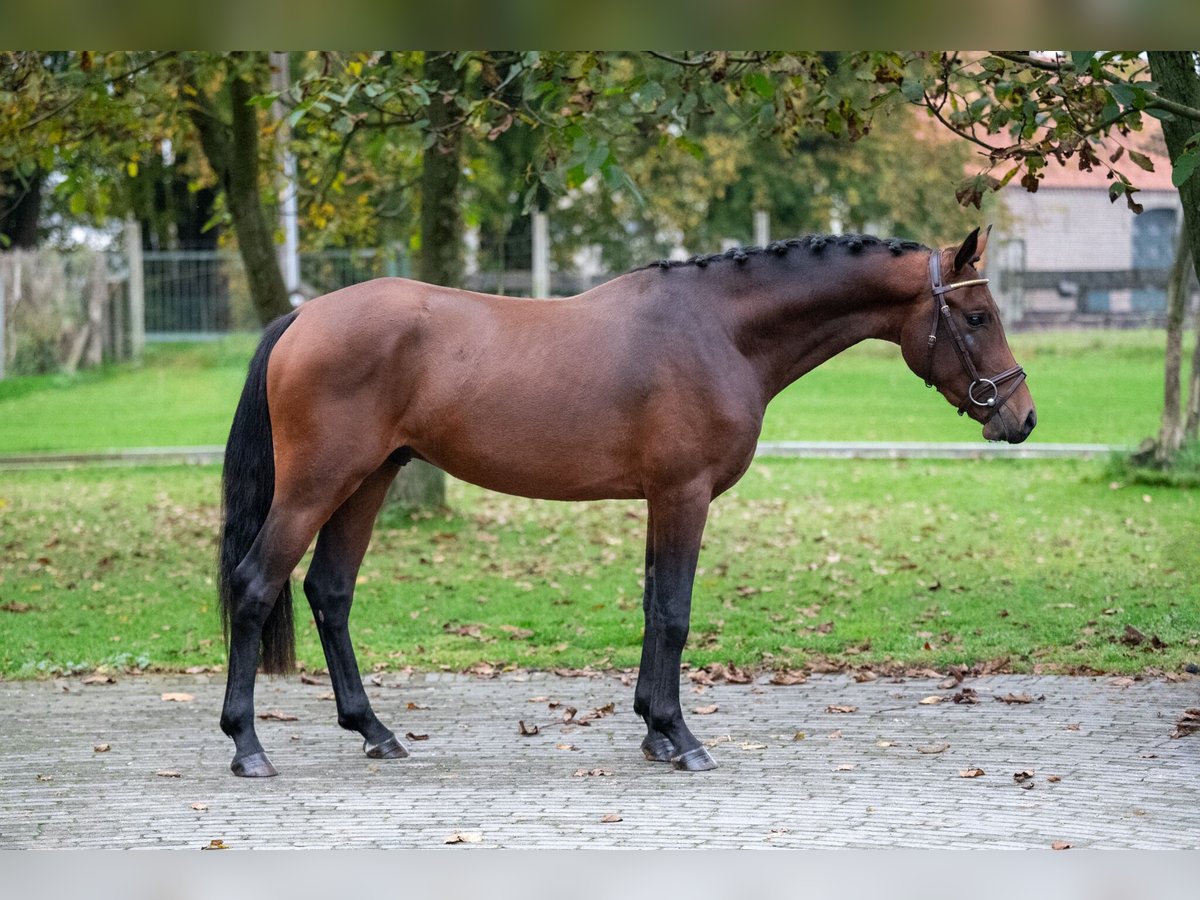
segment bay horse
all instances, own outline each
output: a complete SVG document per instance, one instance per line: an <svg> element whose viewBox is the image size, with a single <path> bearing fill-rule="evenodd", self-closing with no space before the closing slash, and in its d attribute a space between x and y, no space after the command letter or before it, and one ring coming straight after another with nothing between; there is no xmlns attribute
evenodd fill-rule
<svg viewBox="0 0 1200 900"><path fill-rule="evenodd" d="M533 498L573 501L636 498L648 501L643 608L645 628L633 709L647 724L643 755L688 771L713 769L716 762L685 724L679 701L681 656L688 633L693 580L709 503L739 480L753 459L767 404L779 391L836 354L868 338L898 343L906 364L959 410L981 423L985 439L1021 442L1037 422L1022 368L1012 358L993 298L975 268L988 239L976 229L956 248L932 250L914 242L855 235L806 237L640 268L576 296L549 300L504 298L393 278L369 281L317 298L267 326L252 361L227 442L218 586L230 656L220 726L237 747L231 768L239 777L277 774L255 733L253 697L257 669L280 674L295 665L290 576L315 536L317 546L303 584L324 649L341 727L360 733L369 758L400 758L408 751L375 715L365 693L347 630L357 574L388 486L405 462L418 458L483 488Z"/></svg>

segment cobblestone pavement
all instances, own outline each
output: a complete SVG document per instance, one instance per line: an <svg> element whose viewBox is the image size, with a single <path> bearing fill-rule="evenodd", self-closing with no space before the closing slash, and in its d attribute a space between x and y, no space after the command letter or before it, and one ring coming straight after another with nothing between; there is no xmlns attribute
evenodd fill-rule
<svg viewBox="0 0 1200 900"><path fill-rule="evenodd" d="M855 682L843 676L816 676L799 686L717 684L699 694L686 682L685 709L717 704L715 713L689 716L694 731L712 745L720 769L692 776L640 758L641 725L631 712L632 688L615 676L568 678L536 673L485 680L455 675L386 676L369 690L381 718L402 734L429 735L407 743L413 755L407 760L368 760L355 736L337 728L327 688L290 679L259 680L256 708L296 716L296 721L260 720L259 733L281 776L263 780L238 780L227 770L233 747L217 728L223 676L121 677L115 685L83 685L80 678L38 683L0 682L0 847L201 847L216 839L233 848L286 847L439 848L455 832L478 833L480 847L1048 847L1057 840L1079 847L1200 848L1200 734L1171 741L1172 724L1186 707L1200 706L1200 683L999 675L967 680L982 702L960 706L931 680ZM566 705L585 711L610 703L616 710L585 727L560 724ZM994 698L1027 693L1033 702L1009 705ZM542 726L537 736L520 736L517 721ZM192 693L191 702L165 702L163 692ZM959 775L973 767L986 773L971 779ZM1026 769L1034 774L1021 784L1013 775ZM575 776L578 770L605 770L609 774Z"/></svg>

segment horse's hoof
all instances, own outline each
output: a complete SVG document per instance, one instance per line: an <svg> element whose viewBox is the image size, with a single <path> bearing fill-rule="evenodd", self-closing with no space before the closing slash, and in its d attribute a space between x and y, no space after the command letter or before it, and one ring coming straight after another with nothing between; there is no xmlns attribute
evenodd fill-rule
<svg viewBox="0 0 1200 900"><path fill-rule="evenodd" d="M669 762L676 754L674 745L667 737L662 735L652 738L648 735L641 743L641 749L645 758L649 761L660 762Z"/></svg>
<svg viewBox="0 0 1200 900"><path fill-rule="evenodd" d="M378 759L394 759L405 758L409 756L407 749L393 735L379 744L373 745L364 740L364 752L369 758Z"/></svg>
<svg viewBox="0 0 1200 900"><path fill-rule="evenodd" d="M713 770L719 767L704 746L699 746L671 759L672 767L677 770L693 772Z"/></svg>
<svg viewBox="0 0 1200 900"><path fill-rule="evenodd" d="M278 772L265 753L260 751L245 757L235 757L230 766L232 772L238 777L267 777L276 776Z"/></svg>

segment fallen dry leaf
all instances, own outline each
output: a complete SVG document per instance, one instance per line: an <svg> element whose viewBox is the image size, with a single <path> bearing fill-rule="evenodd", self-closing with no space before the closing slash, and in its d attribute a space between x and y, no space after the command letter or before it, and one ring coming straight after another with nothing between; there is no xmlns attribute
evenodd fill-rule
<svg viewBox="0 0 1200 900"><path fill-rule="evenodd" d="M704 741L703 743L705 747L713 747L723 743L727 743L732 742L733 739L731 735L726 734Z"/></svg>
<svg viewBox="0 0 1200 900"><path fill-rule="evenodd" d="M428 710L430 707L426 705L410 701L406 705L406 710L411 711Z"/></svg>
<svg viewBox="0 0 1200 900"><path fill-rule="evenodd" d="M82 684L88 685L97 684L112 684L116 683L116 679L112 675L103 673L97 673L86 676L82 680Z"/></svg>
<svg viewBox="0 0 1200 900"><path fill-rule="evenodd" d="M919 701L919 705L931 705L940 704L944 698L939 695L931 695L924 698Z"/></svg>
<svg viewBox="0 0 1200 900"><path fill-rule="evenodd" d="M807 682L807 676L802 670L781 670L774 673L770 680L771 685L786 686L801 684Z"/></svg>
<svg viewBox="0 0 1200 900"><path fill-rule="evenodd" d="M957 704L977 704L981 702L977 692L972 688L964 688L953 695L950 699Z"/></svg>
<svg viewBox="0 0 1200 900"><path fill-rule="evenodd" d="M194 700L194 696L188 693L180 692L165 692L161 694L161 700L169 702L190 702Z"/></svg>
<svg viewBox="0 0 1200 900"><path fill-rule="evenodd" d="M1047 775L1047 781L1051 783L1057 783L1062 781L1061 776L1055 775Z"/></svg>
<svg viewBox="0 0 1200 900"><path fill-rule="evenodd" d="M1177 739L1194 733L1200 730L1200 708L1187 708L1176 722L1173 730L1170 735L1170 738Z"/></svg>
<svg viewBox="0 0 1200 900"><path fill-rule="evenodd" d="M554 748L558 750L571 751L576 751L580 749L569 743L557 743Z"/></svg>
<svg viewBox="0 0 1200 900"><path fill-rule="evenodd" d="M299 721L297 716L278 710L268 710L270 711L258 714L258 718L263 720L286 721Z"/></svg>
<svg viewBox="0 0 1200 900"><path fill-rule="evenodd" d="M598 777L613 776L612 772L608 770L600 768L584 769L575 770L572 777Z"/></svg>
<svg viewBox="0 0 1200 900"><path fill-rule="evenodd" d="M841 764L836 767L836 771L850 771L856 769L856 764Z"/></svg>
<svg viewBox="0 0 1200 900"><path fill-rule="evenodd" d="M327 686L331 683L327 677L320 677L307 674L301 674L300 679L301 683L308 685Z"/></svg>
<svg viewBox="0 0 1200 900"><path fill-rule="evenodd" d="M37 774L36 777L36 781L41 782L49 782L54 780L54 776L50 774Z"/></svg>
<svg viewBox="0 0 1200 900"><path fill-rule="evenodd" d="M427 733L423 734L417 734L410 731L405 734L406 738L412 741L424 741L429 739L429 735Z"/></svg>
<svg viewBox="0 0 1200 900"><path fill-rule="evenodd" d="M34 608L31 605L16 601L9 601L0 606L0 610L13 613L25 613L30 611Z"/></svg>
<svg viewBox="0 0 1200 900"><path fill-rule="evenodd" d="M853 681L860 683L867 683L872 682L878 679L878 675L874 671L864 669L856 671L852 674Z"/></svg>
<svg viewBox="0 0 1200 900"><path fill-rule="evenodd" d="M740 748L744 751L755 751L767 749L767 745L759 743L746 741L740 744Z"/></svg>
<svg viewBox="0 0 1200 900"><path fill-rule="evenodd" d="M836 740L843 738L842 729L837 729L827 734L827 739Z"/></svg>
<svg viewBox="0 0 1200 900"><path fill-rule="evenodd" d="M719 706L716 704L712 704L707 706L695 707L692 711L697 715L710 715L715 713L719 710Z"/></svg>
<svg viewBox="0 0 1200 900"><path fill-rule="evenodd" d="M857 711L857 706L841 705L828 705L825 710L827 713L844 714L853 713Z"/></svg>
<svg viewBox="0 0 1200 900"><path fill-rule="evenodd" d="M198 811L207 811L208 807L206 803L191 803L191 809Z"/></svg>
<svg viewBox="0 0 1200 900"><path fill-rule="evenodd" d="M324 692L316 696L319 701L335 701L336 697L335 693L331 691L327 692Z"/></svg>
<svg viewBox="0 0 1200 900"><path fill-rule="evenodd" d="M949 743L939 743L937 744L917 747L918 752L924 754L939 754L944 752L950 748Z"/></svg>
<svg viewBox="0 0 1200 900"><path fill-rule="evenodd" d="M516 640L525 639L533 636L534 632L532 630L505 624L501 624L498 629L509 634L511 639Z"/></svg>
<svg viewBox="0 0 1200 900"><path fill-rule="evenodd" d="M539 734L539 726L535 724L527 726L523 720L519 720L519 733L523 736L533 736Z"/></svg>
<svg viewBox="0 0 1200 900"><path fill-rule="evenodd" d="M456 832L448 836L444 841L445 844L473 843L479 843L482 839L482 834L477 832Z"/></svg>
<svg viewBox="0 0 1200 900"><path fill-rule="evenodd" d="M1069 723L1064 726L1065 730L1079 732L1081 727L1081 723Z"/></svg>
<svg viewBox="0 0 1200 900"><path fill-rule="evenodd" d="M1035 699L1040 700L1044 700L1044 696L1039 695L1039 697L1035 698L1028 694L1024 693L1010 693L1002 697L997 696L995 700L1008 704L1028 704L1034 702Z"/></svg>
<svg viewBox="0 0 1200 900"><path fill-rule="evenodd" d="M111 745L108 743L98 743L93 746L94 752L99 753L105 753L111 751Z"/></svg>
<svg viewBox="0 0 1200 900"><path fill-rule="evenodd" d="M1013 778L1016 783L1022 783L1030 781L1034 777L1035 773L1034 770L1030 770L1022 770L1014 773Z"/></svg>
<svg viewBox="0 0 1200 900"><path fill-rule="evenodd" d="M806 734L802 731L796 731L793 736L792 739L793 742L797 741L801 741L806 739Z"/></svg>
<svg viewBox="0 0 1200 900"><path fill-rule="evenodd" d="M546 696L537 696L535 697L528 698L528 702L536 702L534 703L547 702L550 698Z"/></svg>
<svg viewBox="0 0 1200 900"><path fill-rule="evenodd" d="M600 823L617 823L623 821L622 817L620 815L612 814L606 814L600 818Z"/></svg>
<svg viewBox="0 0 1200 900"><path fill-rule="evenodd" d="M882 748L889 748L895 746L895 742L884 740L880 740L876 742L876 746Z"/></svg>
<svg viewBox="0 0 1200 900"><path fill-rule="evenodd" d="M986 774L981 768L976 767L959 771L959 777L966 778L975 778L983 776Z"/></svg>
<svg viewBox="0 0 1200 900"><path fill-rule="evenodd" d="M220 839L210 840L209 844L201 848L203 850L226 850L230 848Z"/></svg>
<svg viewBox="0 0 1200 900"><path fill-rule="evenodd" d="M181 778L182 774L180 771L171 769L165 769L163 770L159 770L155 772L156 776L168 778Z"/></svg>
<svg viewBox="0 0 1200 900"><path fill-rule="evenodd" d="M1051 845L1052 850L1064 850L1071 849L1072 845L1068 842L1064 841L1054 841Z"/></svg>

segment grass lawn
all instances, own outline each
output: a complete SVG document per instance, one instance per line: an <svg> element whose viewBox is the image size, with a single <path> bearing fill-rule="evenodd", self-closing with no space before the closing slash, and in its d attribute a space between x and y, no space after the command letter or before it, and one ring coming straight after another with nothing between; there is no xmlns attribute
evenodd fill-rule
<svg viewBox="0 0 1200 900"><path fill-rule="evenodd" d="M0 380L0 452L224 444L255 339L244 334L214 344L150 347L143 365L115 367L70 378L61 375ZM1012 336L1013 352L1026 368L1040 418L1032 441L1134 444L1157 431L1162 401L1163 334L1155 331L1046 333ZM839 356L798 381L774 400L768 411L762 438L769 440L981 440L979 425L957 415L904 366L894 346L870 341Z"/></svg>
<svg viewBox="0 0 1200 900"><path fill-rule="evenodd" d="M1179 669L1200 660L1200 490L1110 484L1103 464L1078 462L783 460L757 463L736 490L715 503L704 543L687 661L799 666L818 658L941 666L1007 657L1014 671L1092 668L1108 672ZM629 501L566 505L504 497L452 482L452 513L382 522L362 573L351 623L362 667L464 668L478 661L535 667L637 665L641 633L640 586L645 505ZM224 663L212 581L219 471L208 468L7 472L0 483L0 675L22 677L107 665L178 669ZM309 669L325 665L304 601L298 597L298 656ZM1146 635L1136 647L1120 642L1128 625Z"/></svg>

